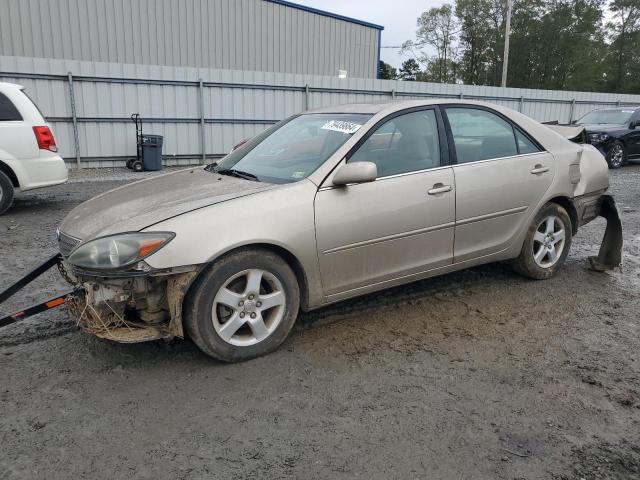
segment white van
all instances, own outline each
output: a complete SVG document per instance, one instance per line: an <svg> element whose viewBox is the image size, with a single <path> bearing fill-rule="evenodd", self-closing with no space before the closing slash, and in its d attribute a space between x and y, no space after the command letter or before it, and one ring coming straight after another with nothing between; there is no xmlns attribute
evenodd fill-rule
<svg viewBox="0 0 640 480"><path fill-rule="evenodd" d="M51 129L36 106L24 92L23 86L0 82L0 215L7 211L13 202L14 191L25 191L65 183L68 178L68 172L64 161L57 153L57 147Z"/></svg>

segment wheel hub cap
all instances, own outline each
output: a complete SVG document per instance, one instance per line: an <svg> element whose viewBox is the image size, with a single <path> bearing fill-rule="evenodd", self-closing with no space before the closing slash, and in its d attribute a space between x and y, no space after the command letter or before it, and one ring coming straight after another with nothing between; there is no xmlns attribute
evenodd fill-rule
<svg viewBox="0 0 640 480"><path fill-rule="evenodd" d="M254 313L256 310L256 302L252 300L249 300L244 302L243 309L245 313Z"/></svg>
<svg viewBox="0 0 640 480"><path fill-rule="evenodd" d="M241 271L225 281L214 297L212 308L212 323L220 338L226 342L236 346L250 346L265 340L278 326L284 317L286 302L285 290L277 277L268 271L257 269Z"/></svg>
<svg viewBox="0 0 640 480"><path fill-rule="evenodd" d="M565 229L563 221L558 217L553 215L544 219L538 226L534 235L533 246L533 250L534 260L537 265L543 268L549 268L556 264L564 250L565 240Z"/></svg>

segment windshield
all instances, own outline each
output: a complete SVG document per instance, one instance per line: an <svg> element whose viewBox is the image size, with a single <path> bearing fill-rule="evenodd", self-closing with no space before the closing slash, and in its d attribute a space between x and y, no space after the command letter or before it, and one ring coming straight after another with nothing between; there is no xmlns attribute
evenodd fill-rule
<svg viewBox="0 0 640 480"><path fill-rule="evenodd" d="M633 110L595 110L585 115L576 122L579 124L614 124L621 125L627 123L630 119L634 112Z"/></svg>
<svg viewBox="0 0 640 480"><path fill-rule="evenodd" d="M241 177L271 183L285 183L298 181L307 177L321 165L361 127L372 116L367 114L304 114L286 120L259 135L228 155L217 164L215 171L222 174L231 174Z"/></svg>

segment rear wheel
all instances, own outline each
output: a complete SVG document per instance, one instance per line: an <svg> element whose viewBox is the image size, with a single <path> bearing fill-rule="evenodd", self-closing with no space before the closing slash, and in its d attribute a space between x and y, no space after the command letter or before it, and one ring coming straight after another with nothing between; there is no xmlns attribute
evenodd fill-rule
<svg viewBox="0 0 640 480"><path fill-rule="evenodd" d="M132 169L133 167L133 163L137 160L135 159L130 159L126 161L126 166L128 169Z"/></svg>
<svg viewBox="0 0 640 480"><path fill-rule="evenodd" d="M568 254L572 238L572 228L569 215L564 208L554 203L548 203L537 214L528 229L520 255L514 262L514 268L519 273L532 279L546 279L555 275L564 262Z"/></svg>
<svg viewBox="0 0 640 480"><path fill-rule="evenodd" d="M144 168L143 162L137 160L132 163L132 167L131 168L136 172L142 172Z"/></svg>
<svg viewBox="0 0 640 480"><path fill-rule="evenodd" d="M7 175L0 171L0 216L4 213L10 208L13 203L14 195L14 189L13 185L11 181L7 176Z"/></svg>
<svg viewBox="0 0 640 480"><path fill-rule="evenodd" d="M626 163L627 158L627 154L626 150L624 146L620 141L616 140L612 145L606 157L607 163L611 169L615 169L619 168Z"/></svg>
<svg viewBox="0 0 640 480"><path fill-rule="evenodd" d="M203 352L221 361L232 362L244 361L273 351L286 339L298 315L300 292L295 274L284 260L268 250L248 249L233 253L215 262L192 286L185 302L185 327L189 336Z"/></svg>

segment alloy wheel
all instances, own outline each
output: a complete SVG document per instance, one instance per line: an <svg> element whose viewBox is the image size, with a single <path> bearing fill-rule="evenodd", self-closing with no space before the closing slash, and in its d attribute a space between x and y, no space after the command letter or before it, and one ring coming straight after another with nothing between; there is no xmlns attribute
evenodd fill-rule
<svg viewBox="0 0 640 480"><path fill-rule="evenodd" d="M559 217L553 215L543 219L538 226L534 235L533 244L534 261L540 268L549 268L556 264L562 254L565 244L565 225Z"/></svg>
<svg viewBox="0 0 640 480"><path fill-rule="evenodd" d="M616 143L612 148L610 156L610 162L613 167L618 167L622 165L624 157L624 151L622 145Z"/></svg>
<svg viewBox="0 0 640 480"><path fill-rule="evenodd" d="M281 282L271 273L265 270L257 269L250 269L238 273L226 280L216 294L212 307L212 319L213 325L220 338L233 346L245 346L254 345L266 339L278 326L284 317L286 304L286 295Z"/></svg>

